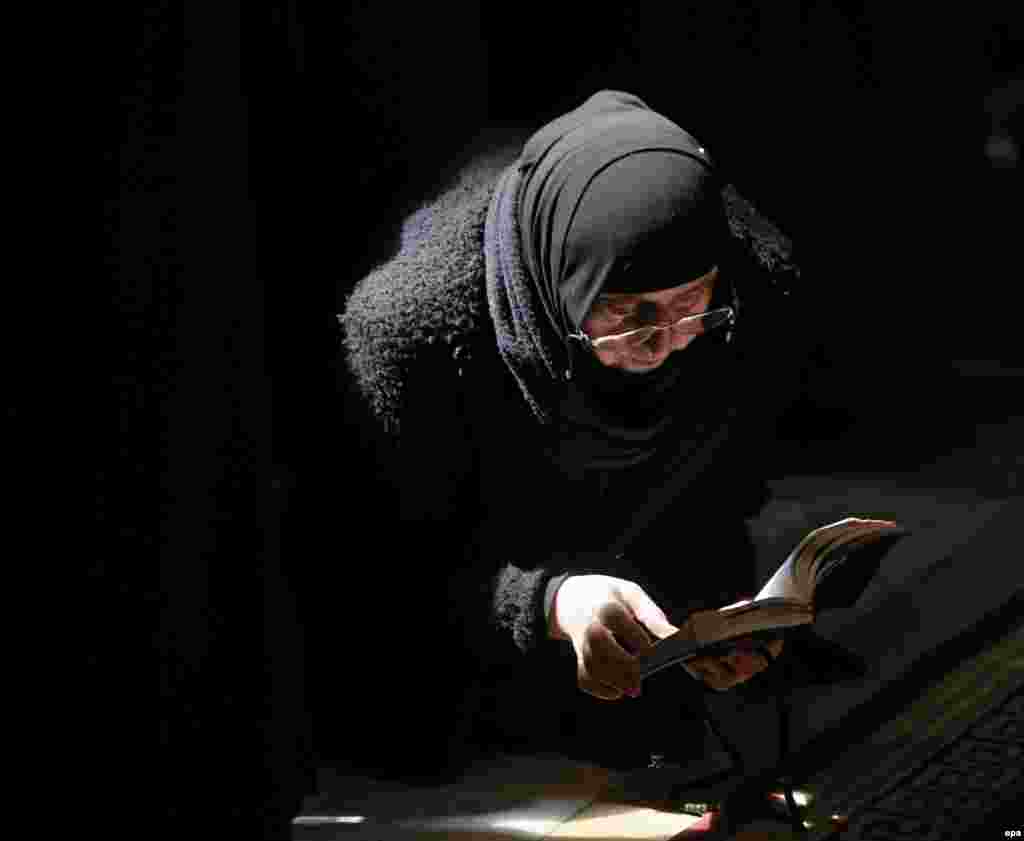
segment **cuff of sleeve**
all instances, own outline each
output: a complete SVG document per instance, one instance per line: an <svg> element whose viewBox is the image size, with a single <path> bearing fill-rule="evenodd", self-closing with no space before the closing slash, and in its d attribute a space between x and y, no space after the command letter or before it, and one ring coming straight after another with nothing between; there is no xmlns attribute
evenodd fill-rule
<svg viewBox="0 0 1024 841"><path fill-rule="evenodd" d="M525 569L509 564L498 575L494 592L494 614L498 627L510 631L513 642L522 653L526 653L547 637L548 621L558 587L567 577L592 573L610 574L604 563L598 568L569 568L567 553L560 553L563 557L555 555L551 566Z"/></svg>
<svg viewBox="0 0 1024 841"><path fill-rule="evenodd" d="M543 615L546 623L546 627L550 627L552 612L554 605L554 601L557 591L567 578L575 573L569 572L565 572L552 577L547 583L544 594L543 603Z"/></svg>

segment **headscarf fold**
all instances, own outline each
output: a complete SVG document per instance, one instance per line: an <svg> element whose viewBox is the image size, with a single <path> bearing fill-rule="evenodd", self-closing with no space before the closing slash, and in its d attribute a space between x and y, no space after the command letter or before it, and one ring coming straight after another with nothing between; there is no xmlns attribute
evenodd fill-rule
<svg viewBox="0 0 1024 841"><path fill-rule="evenodd" d="M721 353L721 339L709 335L670 355L659 368L641 375L607 368L568 335L578 330L601 291L647 291L675 287L699 278L721 262L729 236L721 195L721 181L706 151L692 136L630 94L602 90L578 108L543 127L526 144L518 161L501 176L492 199L485 228L488 307L496 329L499 351L539 421L554 432L551 457L572 475L598 470L605 481L614 470L636 474L639 466L657 462L656 472L678 469L709 437L724 415L715 352ZM713 306L719 306L728 284L719 284Z"/></svg>
<svg viewBox="0 0 1024 841"><path fill-rule="evenodd" d="M522 245L522 259L535 284L547 316L563 335L576 331L600 291L647 291L673 287L705 275L716 263L727 231L718 180L706 150L689 134L630 94L604 90L590 98L579 108L545 126L528 140L517 163L522 179L517 209Z"/></svg>

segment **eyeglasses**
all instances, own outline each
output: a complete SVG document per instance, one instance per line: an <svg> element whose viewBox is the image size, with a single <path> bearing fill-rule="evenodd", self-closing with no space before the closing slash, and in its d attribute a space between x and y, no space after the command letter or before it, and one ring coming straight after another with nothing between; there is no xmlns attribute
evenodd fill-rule
<svg viewBox="0 0 1024 841"><path fill-rule="evenodd" d="M700 335L727 325L735 324L735 309L727 306L684 317L671 324L665 325L647 325L629 331L593 338L584 333L582 329L575 333L570 334L569 338L578 340L585 346L595 350L599 349L618 350L639 348L657 332L672 331L672 335Z"/></svg>

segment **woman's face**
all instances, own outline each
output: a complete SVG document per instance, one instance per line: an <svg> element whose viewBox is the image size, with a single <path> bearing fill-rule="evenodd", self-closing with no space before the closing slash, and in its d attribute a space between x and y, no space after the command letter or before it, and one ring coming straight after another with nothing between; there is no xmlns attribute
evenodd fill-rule
<svg viewBox="0 0 1024 841"><path fill-rule="evenodd" d="M649 324L668 325L686 316L702 313L709 308L718 274L716 267L702 277L681 285L651 292L603 294L598 297L582 325L582 330L592 339L627 331ZM637 374L649 372L663 364L670 354L685 349L695 336L666 330L655 332L644 344L619 348L602 346L593 349L600 362L606 366Z"/></svg>

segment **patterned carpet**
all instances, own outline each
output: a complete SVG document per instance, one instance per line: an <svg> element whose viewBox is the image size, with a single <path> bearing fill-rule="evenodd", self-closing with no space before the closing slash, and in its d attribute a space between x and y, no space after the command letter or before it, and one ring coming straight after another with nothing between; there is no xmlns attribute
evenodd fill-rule
<svg viewBox="0 0 1024 841"><path fill-rule="evenodd" d="M808 836L815 841L838 836L827 818L834 813L848 816L850 822L841 837L846 841L894 841L913 838L919 841L959 841L973 838L987 817L1013 803L1024 802L1024 628L1018 623L1015 629L935 683L899 715L837 759L828 770L811 777L804 787L815 795L813 811L818 820ZM1024 806L1017 813L1017 825L1002 830L1020 830L1024 824Z"/></svg>

